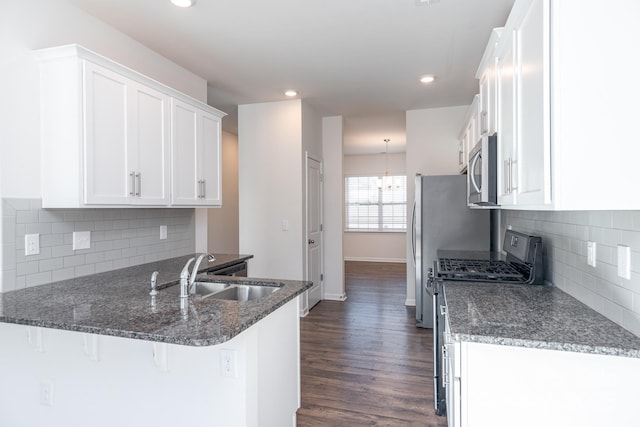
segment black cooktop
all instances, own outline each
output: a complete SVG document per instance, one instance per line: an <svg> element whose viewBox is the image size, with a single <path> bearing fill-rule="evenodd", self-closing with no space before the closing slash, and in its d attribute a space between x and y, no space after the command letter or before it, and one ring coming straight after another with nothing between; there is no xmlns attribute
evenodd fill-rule
<svg viewBox="0 0 640 427"><path fill-rule="evenodd" d="M436 276L444 280L473 281L489 282L543 284L542 251L542 242L540 237L528 235L511 230L507 230L503 247L506 253L506 257L496 253L471 251L438 251L438 261L436 265Z"/></svg>

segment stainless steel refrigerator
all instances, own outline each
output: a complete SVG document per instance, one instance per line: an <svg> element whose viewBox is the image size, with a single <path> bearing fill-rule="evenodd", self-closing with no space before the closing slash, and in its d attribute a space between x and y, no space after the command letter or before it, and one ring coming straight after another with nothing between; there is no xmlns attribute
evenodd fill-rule
<svg viewBox="0 0 640 427"><path fill-rule="evenodd" d="M423 176L418 174L416 178L413 217L413 231L412 246L415 269L416 303L416 326L424 328L433 328L433 317L432 296L424 289L428 272L436 259L438 250L463 250L490 251L490 213L488 209L470 209L467 204L467 175L433 176Z"/></svg>

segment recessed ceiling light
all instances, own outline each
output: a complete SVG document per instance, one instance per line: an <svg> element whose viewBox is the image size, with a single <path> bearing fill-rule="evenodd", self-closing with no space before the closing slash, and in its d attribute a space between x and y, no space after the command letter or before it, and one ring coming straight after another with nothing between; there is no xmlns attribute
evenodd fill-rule
<svg viewBox="0 0 640 427"><path fill-rule="evenodd" d="M194 5L195 4L195 0L171 0L172 3L176 6L184 8L190 7Z"/></svg>
<svg viewBox="0 0 640 427"><path fill-rule="evenodd" d="M420 77L420 82L425 84L432 83L435 79L435 77L436 76L428 74L430 75L424 75Z"/></svg>
<svg viewBox="0 0 640 427"><path fill-rule="evenodd" d="M293 97L297 95L297 92L294 90L287 90L286 92L285 90L285 95L289 97Z"/></svg>

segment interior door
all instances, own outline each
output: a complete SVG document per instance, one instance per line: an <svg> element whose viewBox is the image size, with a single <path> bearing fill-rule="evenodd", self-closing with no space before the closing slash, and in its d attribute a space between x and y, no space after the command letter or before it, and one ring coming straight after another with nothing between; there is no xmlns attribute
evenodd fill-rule
<svg viewBox="0 0 640 427"><path fill-rule="evenodd" d="M314 159L307 157L307 252L307 280L313 281L313 287L308 290L308 307L311 308L321 300L323 295L322 270L322 186L321 163Z"/></svg>

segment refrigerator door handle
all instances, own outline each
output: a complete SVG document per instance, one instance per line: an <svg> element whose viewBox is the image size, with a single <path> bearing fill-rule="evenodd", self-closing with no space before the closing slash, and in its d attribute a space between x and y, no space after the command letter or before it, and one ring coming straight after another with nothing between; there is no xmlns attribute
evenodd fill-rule
<svg viewBox="0 0 640 427"><path fill-rule="evenodd" d="M415 266L416 262L416 221L415 223L416 217L416 201L414 198L412 213L412 233L411 246L414 264Z"/></svg>

